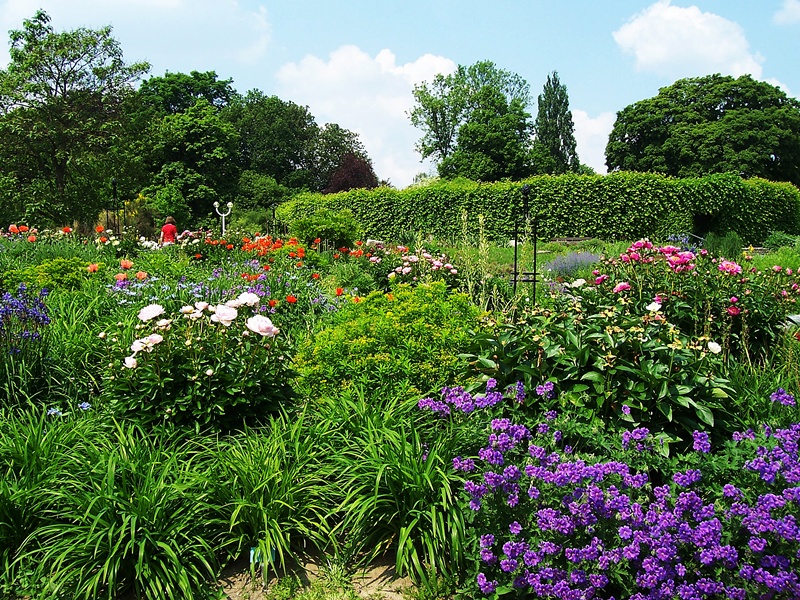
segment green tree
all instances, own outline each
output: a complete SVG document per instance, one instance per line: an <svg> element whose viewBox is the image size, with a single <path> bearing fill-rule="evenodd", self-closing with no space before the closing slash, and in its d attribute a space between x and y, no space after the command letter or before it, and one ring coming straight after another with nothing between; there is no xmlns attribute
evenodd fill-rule
<svg viewBox="0 0 800 600"><path fill-rule="evenodd" d="M498 68L490 61L482 61L467 67L459 65L455 72L449 75L437 74L431 83L425 82L415 86L413 92L415 104L409 114L412 124L422 130L423 135L416 147L423 159L431 157L438 162L446 161L457 150L459 131L474 118L484 119L485 101L495 102L495 95L482 93L486 89L492 89L503 97L507 106L511 106L516 101L524 111L530 103L529 85L518 75Z"/></svg>
<svg viewBox="0 0 800 600"><path fill-rule="evenodd" d="M238 146L238 136L232 125L221 118L217 110L204 98L185 111L165 116L154 124L151 130L151 167L154 173L151 185L142 192L151 200L151 206L161 217L166 212L182 216L184 220L180 225L184 227L189 225L187 219L196 225L213 213L213 202L218 201L222 203L232 200L239 177L239 170L234 159Z"/></svg>
<svg viewBox="0 0 800 600"><path fill-rule="evenodd" d="M569 100L566 86L560 82L557 71L555 71L547 77L542 94L538 96L538 111L534 126L535 136L533 151L535 170L540 173L557 174L579 171L580 165L577 153L572 114L569 108Z"/></svg>
<svg viewBox="0 0 800 600"><path fill-rule="evenodd" d="M34 223L47 224L79 221L90 224L108 201L106 182L118 167L110 150L123 132L125 115L122 109L125 98L134 92L132 86L149 68L148 63L124 64L121 46L111 35L111 27L94 30L84 28L58 33L51 26L49 16L40 9L32 19L23 21L23 29L10 31L10 61L7 69L0 71L0 160L3 165L4 185L0 187L0 194L10 188L18 191L11 196L4 194L0 200L0 208L24 209L24 215L14 214L14 218L25 218Z"/></svg>
<svg viewBox="0 0 800 600"><path fill-rule="evenodd" d="M142 82L137 95L140 102L144 105L153 109L162 115L173 114L184 111L192 107L199 99L205 99L211 105L220 109L228 105L235 96L237 92L231 87L233 79L219 80L216 73L212 71L204 72L193 71L189 74L167 72L162 76L158 77L154 76Z"/></svg>
<svg viewBox="0 0 800 600"><path fill-rule="evenodd" d="M475 94L476 107L469 120L460 127L457 138L457 146L452 155L445 158L439 165L439 175L446 178L465 177L478 181L494 181L506 178L521 179L531 174L530 155L530 115L524 110L521 99L513 99L509 104L501 92L493 87L487 86Z"/></svg>
<svg viewBox="0 0 800 600"><path fill-rule="evenodd" d="M637 102L619 112L606 149L606 164L610 170L652 171L679 177L696 176L709 173L732 172L800 185L800 102L773 85L755 80L748 75L737 78L717 74L698 78L682 79L660 90L656 97Z"/></svg>

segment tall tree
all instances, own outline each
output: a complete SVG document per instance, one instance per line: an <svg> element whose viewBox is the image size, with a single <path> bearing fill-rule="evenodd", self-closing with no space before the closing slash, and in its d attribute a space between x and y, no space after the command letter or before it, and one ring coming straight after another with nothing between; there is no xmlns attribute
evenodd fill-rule
<svg viewBox="0 0 800 600"><path fill-rule="evenodd" d="M682 79L660 90L656 97L637 102L619 112L606 148L606 162L610 171L619 170L652 171L680 177L693 176L719 172L732 172L800 185L800 101L789 97L779 88L746 75L736 78L717 74L698 78Z"/></svg>
<svg viewBox="0 0 800 600"><path fill-rule="evenodd" d="M184 111L193 106L200 99L206 100L210 105L220 109L229 104L236 94L231 85L233 79L219 80L216 73L212 71L204 72L193 71L189 74L167 72L161 77L151 77L143 81L138 91L139 100L146 106L151 107L161 114L173 114Z"/></svg>
<svg viewBox="0 0 800 600"><path fill-rule="evenodd" d="M551 174L560 174L568 172L579 172L580 164L577 153L572 114L569 108L569 100L566 86L560 82L557 71L553 71L547 78L542 94L538 96L538 111L534 127L535 135L533 150L536 171Z"/></svg>
<svg viewBox="0 0 800 600"><path fill-rule="evenodd" d="M456 71L450 75L437 74L431 83L424 82L413 89L415 104L409 114L412 124L422 130L423 136L416 146L423 159L431 157L438 162L444 161L455 152L461 127L471 120L475 112L483 109L482 102L495 96L482 93L486 89L492 89L502 96L509 107L516 100L524 110L530 103L529 85L518 75L498 68L490 61L482 61L467 67L459 65Z"/></svg>
<svg viewBox="0 0 800 600"><path fill-rule="evenodd" d="M331 175L329 184L323 193L333 193L360 188L372 189L379 185L378 179L369 160L357 155L353 153L349 153L341 158L340 163Z"/></svg>
<svg viewBox="0 0 800 600"><path fill-rule="evenodd" d="M133 91L132 84L149 69L148 63L125 64L119 43L112 37L110 26L98 30L80 29L58 33L51 26L49 16L40 9L32 19L23 21L23 29L10 31L10 61L7 69L0 71L0 156L7 180L12 177L19 192L11 204L25 206L25 215L34 223L62 223L76 221L92 222L108 198L100 190L108 187L102 183L112 172L105 159L107 152L123 129L123 100Z"/></svg>
<svg viewBox="0 0 800 600"><path fill-rule="evenodd" d="M476 107L469 120L459 128L456 150L439 164L439 172L442 177L451 178L460 176L479 181L494 181L507 178L520 179L531 174L530 159L530 115L524 110L521 100L515 98L509 103L500 91L493 87L487 86L475 94Z"/></svg>

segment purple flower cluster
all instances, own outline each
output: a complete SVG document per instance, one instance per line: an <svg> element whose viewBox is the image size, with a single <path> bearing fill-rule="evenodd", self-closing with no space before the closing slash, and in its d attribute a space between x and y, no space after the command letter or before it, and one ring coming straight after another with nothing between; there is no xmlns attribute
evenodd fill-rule
<svg viewBox="0 0 800 600"><path fill-rule="evenodd" d="M791 394L786 392L783 388L779 388L777 391L771 394L770 398L772 402L776 402L786 406L795 406L796 402L794 396Z"/></svg>
<svg viewBox="0 0 800 600"><path fill-rule="evenodd" d="M43 289L36 295L29 294L26 284L20 284L15 295L7 291L0 296L0 346L5 354L19 354L31 342L35 343L41 340L43 328L51 323L44 303L49 291Z"/></svg>
<svg viewBox="0 0 800 600"><path fill-rule="evenodd" d="M487 382L485 394L472 394L461 387L446 387L441 390L441 400L436 400L432 398L424 398L418 401L418 408L431 411L435 414L441 416L449 416L453 410L467 415L477 409L491 407L503 401L503 394L496 389L496 381L491 379Z"/></svg>
<svg viewBox="0 0 800 600"><path fill-rule="evenodd" d="M686 598L800 598L800 528L797 517L800 507L800 424L764 433L765 444L757 448L755 458L746 463L745 473L753 472L745 491L727 482L718 490L703 478L702 467L674 473L672 484L657 485L622 461L593 462L548 450L552 438L541 428L530 431L508 419L494 419L488 443L479 456L484 464L465 485L477 527L492 528L480 537L478 587L482 594L491 595L501 586L509 585L530 596L569 599L626 597L636 600ZM633 452L651 447L652 439L645 428L623 433L623 446ZM702 465L703 457L712 451L707 434L695 431L693 463ZM756 438L751 431L739 439ZM498 514L509 520L497 523Z"/></svg>

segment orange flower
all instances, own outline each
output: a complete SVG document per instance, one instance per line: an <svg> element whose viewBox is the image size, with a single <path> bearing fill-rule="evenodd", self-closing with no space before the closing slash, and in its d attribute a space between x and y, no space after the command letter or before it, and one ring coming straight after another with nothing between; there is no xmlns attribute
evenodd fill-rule
<svg viewBox="0 0 800 600"><path fill-rule="evenodd" d="M194 255L194 258L197 260L199 260L203 258L202 254L198 253Z"/></svg>
<svg viewBox="0 0 800 600"><path fill-rule="evenodd" d="M15 234L19 233L20 231L16 224L11 224L9 228L9 232Z"/></svg>
<svg viewBox="0 0 800 600"><path fill-rule="evenodd" d="M318 237L313 240L314 245L322 243L321 242L321 239Z"/></svg>
<svg viewBox="0 0 800 600"><path fill-rule="evenodd" d="M251 242L251 239L247 237L243 237L242 240L243 244L247 244Z"/></svg>
<svg viewBox="0 0 800 600"><path fill-rule="evenodd" d="M320 278L320 274L318 273L312 273L312 274L311 278L316 280Z"/></svg>
<svg viewBox="0 0 800 600"><path fill-rule="evenodd" d="M278 301L274 299L270 299L268 302L268 304L270 308L274 308L278 303Z"/></svg>
<svg viewBox="0 0 800 600"><path fill-rule="evenodd" d="M336 253L333 256L334 259L338 259L340 258L340 254Z"/></svg>
<svg viewBox="0 0 800 600"><path fill-rule="evenodd" d="M62 228L62 232L66 234L68 234L72 232L72 228L68 227L70 226L66 226Z"/></svg>
<svg viewBox="0 0 800 600"><path fill-rule="evenodd" d="M302 268L303 264L301 260L300 262L296 263L296 267L300 268L301 266Z"/></svg>
<svg viewBox="0 0 800 600"><path fill-rule="evenodd" d="M267 264L266 264L262 266L264 271L269 271L271 267Z"/></svg>
<svg viewBox="0 0 800 600"><path fill-rule="evenodd" d="M25 225L20 225L19 228L19 232L24 233L28 231L30 229Z"/></svg>
<svg viewBox="0 0 800 600"><path fill-rule="evenodd" d="M394 298L393 294L389 293L386 296L387 300L392 301L394 300Z"/></svg>
<svg viewBox="0 0 800 600"><path fill-rule="evenodd" d="M142 281L148 277L147 273L143 271L138 271L135 276L140 281Z"/></svg>
<svg viewBox="0 0 800 600"><path fill-rule="evenodd" d="M234 246L232 245L234 244L227 244L225 249L232 250Z"/></svg>
<svg viewBox="0 0 800 600"><path fill-rule="evenodd" d="M289 257L294 258L297 256L296 252L289 252L288 255Z"/></svg>
<svg viewBox="0 0 800 600"><path fill-rule="evenodd" d="M118 281L122 281L127 279L127 274L125 273L118 273L115 275L115 279Z"/></svg>
<svg viewBox="0 0 800 600"><path fill-rule="evenodd" d="M296 296L289 294L291 295L287 295L286 300L288 303L293 304L297 302L297 297L294 297Z"/></svg>
<svg viewBox="0 0 800 600"><path fill-rule="evenodd" d="M102 225L98 225L94 228L97 233L101 233L104 231L104 227Z"/></svg>
<svg viewBox="0 0 800 600"><path fill-rule="evenodd" d="M93 273L98 271L99 267L100 266L96 263L92 263L87 266L87 270L89 273Z"/></svg>
<svg viewBox="0 0 800 600"><path fill-rule="evenodd" d="M344 291L343 288L339 287L337 287L336 290L336 296L339 297L342 295Z"/></svg>
<svg viewBox="0 0 800 600"><path fill-rule="evenodd" d="M364 243L361 241L356 241L355 244L358 246L360 246Z"/></svg>
<svg viewBox="0 0 800 600"><path fill-rule="evenodd" d="M31 235L29 236L28 236L27 240L32 243L37 241L35 240L37 239L35 235Z"/></svg>
<svg viewBox="0 0 800 600"><path fill-rule="evenodd" d="M361 300L362 299L358 296L354 296L352 299L354 303L359 303Z"/></svg>
<svg viewBox="0 0 800 600"><path fill-rule="evenodd" d="M120 262L120 266L121 268L126 270L131 268L134 264L133 262L127 259L122 259Z"/></svg>
<svg viewBox="0 0 800 600"><path fill-rule="evenodd" d="M104 243L108 241L108 240L109 239L104 236L103 236L99 238L99 241L102 243Z"/></svg>

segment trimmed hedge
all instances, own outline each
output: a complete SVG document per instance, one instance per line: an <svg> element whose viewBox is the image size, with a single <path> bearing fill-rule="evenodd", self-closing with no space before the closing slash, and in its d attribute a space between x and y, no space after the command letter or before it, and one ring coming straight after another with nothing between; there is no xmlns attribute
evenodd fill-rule
<svg viewBox="0 0 800 600"><path fill-rule="evenodd" d="M350 209L361 225L365 237L396 240L406 238L409 232L417 232L443 240L457 240L466 235L474 238L479 232L479 214L484 216L484 235L495 241L509 240L513 234L515 209L521 212L523 183L530 185L529 202L530 214L539 216L539 235L543 238L568 237L593 237L609 240L649 237L661 238L672 233L690 232L700 235L731 230L739 234L745 243L759 245L773 230L800 234L800 190L791 184L755 179L743 180L735 174L710 175L702 178L680 179L646 173L621 172L608 175L579 175L539 176L520 182L479 183L467 180L441 181L428 186L397 190L384 187L371 190L360 189L336 194L300 194L277 208L277 218L288 224L323 208L335 210Z"/></svg>

